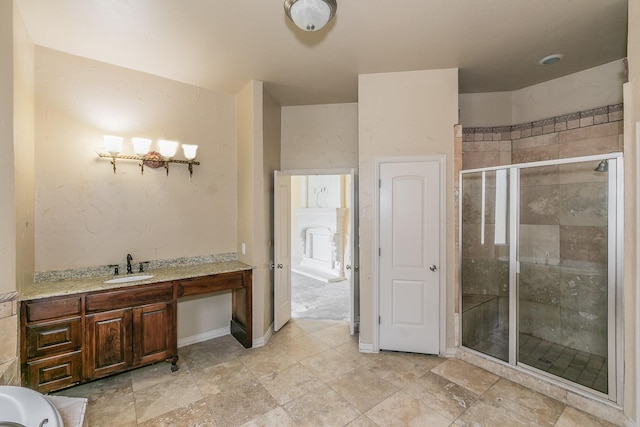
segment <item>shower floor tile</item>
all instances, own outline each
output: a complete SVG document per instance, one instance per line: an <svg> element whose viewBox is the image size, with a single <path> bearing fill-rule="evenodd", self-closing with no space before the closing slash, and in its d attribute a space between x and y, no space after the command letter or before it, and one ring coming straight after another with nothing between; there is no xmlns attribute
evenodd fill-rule
<svg viewBox="0 0 640 427"><path fill-rule="evenodd" d="M573 349L562 345L521 333L519 337L519 362L606 394L608 391L607 358L602 356ZM508 329L496 329L485 339L479 342L471 348L501 360L508 361Z"/></svg>

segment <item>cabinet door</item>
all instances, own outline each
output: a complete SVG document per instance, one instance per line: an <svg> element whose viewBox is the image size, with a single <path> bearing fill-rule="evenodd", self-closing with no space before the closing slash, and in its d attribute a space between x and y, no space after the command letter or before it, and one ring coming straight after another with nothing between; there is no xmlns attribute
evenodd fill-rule
<svg viewBox="0 0 640 427"><path fill-rule="evenodd" d="M115 310L91 315L86 317L87 337L86 374L88 379L95 379L128 369L132 364L132 333L131 329L132 321L131 308L122 310Z"/></svg>
<svg viewBox="0 0 640 427"><path fill-rule="evenodd" d="M80 383L82 379L81 372L82 368L81 357L81 350L75 352L28 362L23 368L26 372L28 380L25 385L44 394L48 392Z"/></svg>
<svg viewBox="0 0 640 427"><path fill-rule="evenodd" d="M134 365L142 365L165 360L170 357L173 350L172 342L173 324L175 312L173 302L164 302L133 308L133 361Z"/></svg>
<svg viewBox="0 0 640 427"><path fill-rule="evenodd" d="M67 353L81 349L82 335L81 330L82 326L81 317L48 322L42 322L26 325L26 338L27 356L29 360L41 357L58 354Z"/></svg>

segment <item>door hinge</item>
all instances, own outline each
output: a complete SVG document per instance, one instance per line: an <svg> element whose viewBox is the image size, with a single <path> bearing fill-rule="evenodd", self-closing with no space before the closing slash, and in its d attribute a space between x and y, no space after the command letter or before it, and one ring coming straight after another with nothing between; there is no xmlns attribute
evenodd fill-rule
<svg viewBox="0 0 640 427"><path fill-rule="evenodd" d="M379 248L379 256L381 256L381 248Z"/></svg>
<svg viewBox="0 0 640 427"><path fill-rule="evenodd" d="M380 326L381 322L381 317L380 315L378 321L380 322L378 322Z"/></svg>
<svg viewBox="0 0 640 427"><path fill-rule="evenodd" d="M381 184L381 179L379 179L379 187L380 189L382 185Z"/></svg>

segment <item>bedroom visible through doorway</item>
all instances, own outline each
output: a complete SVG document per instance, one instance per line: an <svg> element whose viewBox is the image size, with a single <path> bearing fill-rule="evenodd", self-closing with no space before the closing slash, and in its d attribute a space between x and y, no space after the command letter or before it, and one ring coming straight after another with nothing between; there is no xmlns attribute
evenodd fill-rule
<svg viewBox="0 0 640 427"><path fill-rule="evenodd" d="M351 175L301 175L292 177L291 186L291 269L291 279L292 317L299 318L338 320L349 320L351 284L348 280L351 254L350 243L351 187Z"/></svg>

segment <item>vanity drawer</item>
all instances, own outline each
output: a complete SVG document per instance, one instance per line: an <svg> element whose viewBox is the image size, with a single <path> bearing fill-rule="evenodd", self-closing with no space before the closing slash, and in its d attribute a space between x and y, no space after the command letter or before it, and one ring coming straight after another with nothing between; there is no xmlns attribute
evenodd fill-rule
<svg viewBox="0 0 640 427"><path fill-rule="evenodd" d="M81 323L81 318L77 317L60 321L56 321L27 325L26 329L27 339L27 352L28 358L35 358L78 350L80 349L82 344Z"/></svg>
<svg viewBox="0 0 640 427"><path fill-rule="evenodd" d="M26 303L27 321L32 322L53 319L81 314L81 300L80 296L73 296L75 297L51 298L30 301Z"/></svg>
<svg viewBox="0 0 640 427"><path fill-rule="evenodd" d="M231 272L182 280L178 281L178 298L196 295L206 294L214 292L245 287L243 272Z"/></svg>
<svg viewBox="0 0 640 427"><path fill-rule="evenodd" d="M86 312L92 312L105 311L142 305L171 300L173 297L173 284L169 282L153 285L144 285L119 289L114 291L91 293L86 296Z"/></svg>
<svg viewBox="0 0 640 427"><path fill-rule="evenodd" d="M56 390L76 384L81 381L81 351L62 356L57 356L28 363L28 387L42 393L46 393L53 390Z"/></svg>

